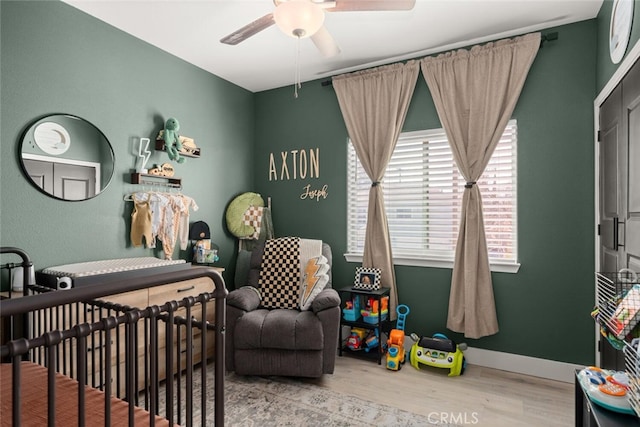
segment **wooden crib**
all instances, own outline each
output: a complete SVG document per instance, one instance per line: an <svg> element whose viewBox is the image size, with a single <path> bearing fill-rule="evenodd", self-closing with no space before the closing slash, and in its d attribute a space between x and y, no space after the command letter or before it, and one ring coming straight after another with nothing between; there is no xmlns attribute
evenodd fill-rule
<svg viewBox="0 0 640 427"><path fill-rule="evenodd" d="M120 273L114 277L99 277L90 284L61 290L35 285L28 285L20 297L1 300L2 342L0 349L0 425L5 426L124 426L166 426L199 424L206 427L208 412L212 410L215 426L224 426L224 332L226 288L222 277L214 268L190 267L178 270ZM22 256L25 273L30 262L25 253L16 248L0 248L0 253L15 253ZM210 398L213 390L213 406Z"/></svg>

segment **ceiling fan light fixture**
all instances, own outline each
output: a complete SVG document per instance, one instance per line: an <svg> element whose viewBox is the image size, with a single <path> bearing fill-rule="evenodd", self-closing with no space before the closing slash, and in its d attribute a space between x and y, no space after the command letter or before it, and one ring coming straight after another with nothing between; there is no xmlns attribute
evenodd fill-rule
<svg viewBox="0 0 640 427"><path fill-rule="evenodd" d="M286 34L295 38L305 38L314 35L322 26L324 22L324 12L322 8L313 2L306 0L290 0L278 4L273 14L276 25Z"/></svg>

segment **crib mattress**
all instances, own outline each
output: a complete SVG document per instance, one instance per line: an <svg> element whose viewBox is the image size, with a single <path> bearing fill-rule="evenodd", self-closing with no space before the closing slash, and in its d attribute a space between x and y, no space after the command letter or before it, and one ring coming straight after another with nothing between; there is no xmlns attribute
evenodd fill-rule
<svg viewBox="0 0 640 427"><path fill-rule="evenodd" d="M28 427L39 427L47 425L47 368L32 362L21 362L21 403L22 419L21 426ZM78 383L74 380L61 374L56 374L56 425L73 427L78 425ZM3 397L0 401L1 427L12 426L12 375L11 364L3 362L0 366L0 392ZM105 397L102 391L90 387L86 387L85 401L87 425L104 426L104 407ZM128 403L115 397L111 397L111 425L116 426L128 426ZM136 407L134 411L135 426L149 426L149 412L141 408ZM155 420L155 426L169 426L169 421L156 415Z"/></svg>
<svg viewBox="0 0 640 427"><path fill-rule="evenodd" d="M59 289L97 284L103 284L128 278L140 277L191 268L191 264L183 260L166 260L153 257L136 257L130 258L104 260L70 264L48 267L36 273L36 282L41 285Z"/></svg>

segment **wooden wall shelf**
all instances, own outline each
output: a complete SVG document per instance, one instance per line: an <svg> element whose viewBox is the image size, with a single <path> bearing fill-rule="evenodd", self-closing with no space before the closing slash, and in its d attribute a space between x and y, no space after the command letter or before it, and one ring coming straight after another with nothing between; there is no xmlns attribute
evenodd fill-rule
<svg viewBox="0 0 640 427"><path fill-rule="evenodd" d="M160 139L156 139L155 144L155 149L159 151L166 151L166 144L164 140ZM200 156L200 152L201 152L200 148L196 148L194 153L192 153L180 152L180 155L186 157L199 158Z"/></svg>
<svg viewBox="0 0 640 427"><path fill-rule="evenodd" d="M180 178L168 177L157 175L145 174L135 172L131 174L131 183L134 184L152 185L165 186L177 188L181 188L182 186Z"/></svg>

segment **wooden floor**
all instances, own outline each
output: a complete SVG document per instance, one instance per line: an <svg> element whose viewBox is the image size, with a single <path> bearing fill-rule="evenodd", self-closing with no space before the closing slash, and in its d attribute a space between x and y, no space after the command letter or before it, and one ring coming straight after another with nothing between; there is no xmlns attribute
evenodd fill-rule
<svg viewBox="0 0 640 427"><path fill-rule="evenodd" d="M504 427L531 426L535 427L574 426L574 391L573 384L469 365L462 376L456 377L447 377L448 370L428 367L419 371L407 363L398 371L387 370L384 365L350 356L337 357L334 375L324 375L322 379L308 381L340 392L347 393L422 415L431 421L444 421L456 425Z"/></svg>

